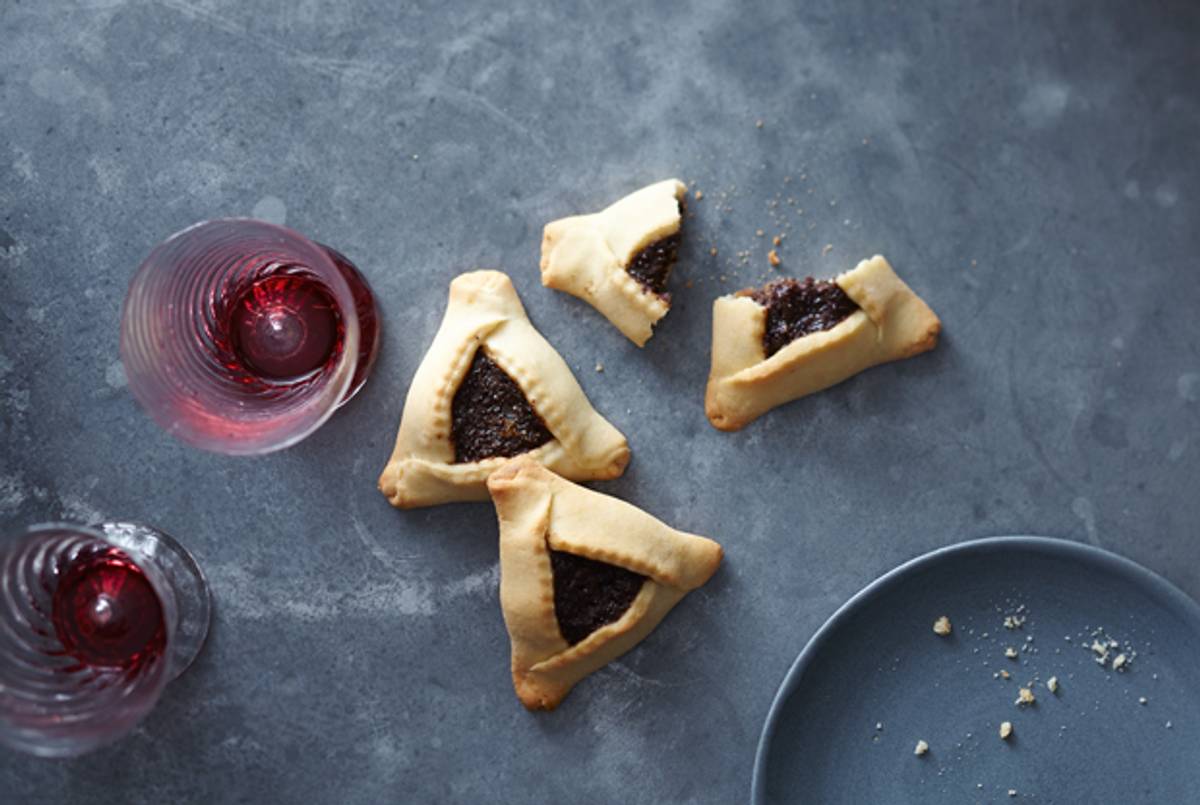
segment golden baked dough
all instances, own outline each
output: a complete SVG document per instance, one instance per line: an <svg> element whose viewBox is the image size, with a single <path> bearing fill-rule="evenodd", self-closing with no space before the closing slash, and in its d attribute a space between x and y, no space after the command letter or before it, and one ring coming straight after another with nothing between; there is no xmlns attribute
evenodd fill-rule
<svg viewBox="0 0 1200 805"><path fill-rule="evenodd" d="M486 478L508 458L498 457L456 464L452 435L452 403L478 349L485 349L488 356L517 385L554 438L525 454L573 479L611 479L621 475L631 455L625 437L594 410L565 361L531 324L508 276L498 271L478 271L461 275L452 281L444 319L409 388L394 451L380 478L378 487L395 507L410 508L454 501L487 499Z"/></svg>
<svg viewBox="0 0 1200 805"><path fill-rule="evenodd" d="M710 539L677 531L632 505L566 481L526 457L513 459L487 480L500 525L500 600L512 647L512 675L517 696L528 709L554 709L577 682L641 642L686 593L706 583L722 560L722 548ZM616 620L601 626L572 646L563 636L556 613L550 549L613 565L646 577L631 604Z"/></svg>
<svg viewBox="0 0 1200 805"><path fill-rule="evenodd" d="M670 310L669 298L647 289L625 270L631 261L644 247L680 232L681 223L680 201L687 190L681 181L672 179L650 185L626 196L598 213L568 217L548 223L544 229L540 266L543 285L569 293L591 304L625 335L641 348L652 335L652 327Z"/></svg>
<svg viewBox="0 0 1200 805"><path fill-rule="evenodd" d="M712 361L705 402L706 414L716 429L737 431L776 406L827 388L873 366L919 354L936 347L941 322L929 307L895 273L883 256L872 257L834 280L860 308L830 329L798 337L768 358L763 345L767 309L748 296L728 295L714 301Z"/></svg>

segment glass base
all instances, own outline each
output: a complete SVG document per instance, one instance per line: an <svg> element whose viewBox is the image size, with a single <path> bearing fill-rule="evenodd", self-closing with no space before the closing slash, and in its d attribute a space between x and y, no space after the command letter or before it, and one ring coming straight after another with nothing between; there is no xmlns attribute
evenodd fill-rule
<svg viewBox="0 0 1200 805"><path fill-rule="evenodd" d="M339 402L338 407L343 406L358 393L364 385L377 357L380 344L380 319L374 296L365 278L357 268L347 257L331 247L318 243L327 253L350 287L355 300L355 307L360 333L360 347L354 375L346 392Z"/></svg>
<svg viewBox="0 0 1200 805"><path fill-rule="evenodd" d="M173 538L165 533L143 525L124 522L107 522L99 526L106 538L117 546L147 558L164 574L175 595L178 620L169 643L168 678L173 680L187 670L203 648L209 629L212 605L210 590L202 571L190 553Z"/></svg>

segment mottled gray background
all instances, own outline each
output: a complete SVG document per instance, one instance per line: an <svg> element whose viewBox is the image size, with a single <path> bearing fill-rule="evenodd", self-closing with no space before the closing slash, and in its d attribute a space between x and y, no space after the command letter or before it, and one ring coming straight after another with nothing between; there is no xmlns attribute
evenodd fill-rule
<svg viewBox="0 0 1200 805"><path fill-rule="evenodd" d="M923 551L975 536L1027 532L1059 535L1120 551L1200 596L1198 229L1200 206L1200 6L1187 2L1106 3L615 2L550 5L316 0L4 0L0 7L0 521L5 528L50 517L118 517L160 523L193 549L211 577L218 608L208 650L132 737L72 763L35 762L0 750L0 788L4 802L733 802L746 799L756 738L776 686L804 641L842 601L881 572ZM510 690L507 641L497 603L496 527L486 504L397 512L375 491L411 376L440 319L448 280L476 266L510 271L534 321L570 362L597 408L629 435L635 458L625 478L602 486L683 528L719 538L728 562L639 648L581 684L555 714L526 714ZM174 443L142 414L127 391L117 352L119 307L131 272L155 241L201 218L249 214L289 224L346 252L372 280L385 316L383 355L365 392L305 444L250 461L203 454ZM828 276L880 251L944 318L945 336L936 353L881 369L773 414L738 435L716 433L702 415L712 297L770 275L758 230L785 234L785 271ZM541 225L552 217L597 208L642 184L674 174L702 189L675 282L677 304L643 352L578 300L540 288L536 269Z"/></svg>

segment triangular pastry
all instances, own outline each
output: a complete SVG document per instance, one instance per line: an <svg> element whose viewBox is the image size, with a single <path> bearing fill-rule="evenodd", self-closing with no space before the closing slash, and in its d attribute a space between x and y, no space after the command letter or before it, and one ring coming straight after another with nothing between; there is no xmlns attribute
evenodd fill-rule
<svg viewBox="0 0 1200 805"><path fill-rule="evenodd" d="M682 219L681 205L686 189L682 182L672 179L650 185L624 197L598 213L568 217L548 223L544 229L540 267L544 286L567 292L591 304L625 335L640 347L652 336L652 327L669 311L671 299L666 289L668 277L677 257Z"/></svg>
<svg viewBox="0 0 1200 805"><path fill-rule="evenodd" d="M611 479L621 475L630 457L625 437L595 411L564 360L531 324L508 276L495 270L462 274L451 282L447 308L440 327L409 388L394 451L379 480L379 488L395 507L410 508L454 501L487 499L486 479L491 472L513 456L525 454L573 479Z"/></svg>
<svg viewBox="0 0 1200 805"><path fill-rule="evenodd" d="M884 258L876 255L830 281L784 279L716 299L713 312L712 362L705 403L707 416L716 429L736 431L776 406L830 387L874 365L913 356L935 347L941 323L931 309L897 276Z"/></svg>
<svg viewBox="0 0 1200 805"><path fill-rule="evenodd" d="M710 539L677 531L632 505L566 481L530 459L520 458L493 473L488 482L500 525L500 600L512 647L512 676L518 698L529 709L554 709L579 680L631 649L646 636L687 592L706 583L722 560L722 548Z"/></svg>

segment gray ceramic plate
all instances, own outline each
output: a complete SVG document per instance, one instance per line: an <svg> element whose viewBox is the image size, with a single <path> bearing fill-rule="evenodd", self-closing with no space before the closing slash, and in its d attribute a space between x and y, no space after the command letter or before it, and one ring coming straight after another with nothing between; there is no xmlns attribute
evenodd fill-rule
<svg viewBox="0 0 1200 805"><path fill-rule="evenodd" d="M1003 537L963 543L919 557L888 573L857 594L827 621L800 654L775 697L759 743L752 786L754 803L963 803L986 802L1089 803L1200 803L1200 606L1156 574L1119 556L1078 543L1034 537ZM931 630L936 617L945 614L953 622L952 636L942 639ZM1035 704L1016 706L1019 688L1032 682ZM1003 720L1014 724L1013 737L1003 742L997 733ZM918 739L929 743L927 755L913 755ZM1109 651L1105 659L1091 645L1098 640ZM1046 687L1050 676L1058 677L1057 694ZM1007 629L1006 615L1025 622ZM1018 649L1015 660L1004 655L1007 647Z"/></svg>

